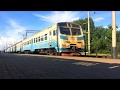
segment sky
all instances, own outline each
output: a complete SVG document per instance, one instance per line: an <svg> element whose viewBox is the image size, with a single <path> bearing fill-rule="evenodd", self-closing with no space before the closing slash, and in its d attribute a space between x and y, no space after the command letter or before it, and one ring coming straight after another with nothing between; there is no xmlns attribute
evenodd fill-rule
<svg viewBox="0 0 120 90"><path fill-rule="evenodd" d="M58 22L67 22L76 20L81 19L87 18L88 16L88 11L0 11L0 50L1 50L9 46L14 44L14 43L18 42L24 38L27 29L28 30L35 30L39 31L44 29ZM91 16L94 22L95 26L102 26L106 28L110 23L111 25L112 19L112 15L111 11L90 11L90 18ZM116 11L116 23L118 27L118 30L120 30L120 11ZM29 36L32 34L28 33L28 37Z"/></svg>

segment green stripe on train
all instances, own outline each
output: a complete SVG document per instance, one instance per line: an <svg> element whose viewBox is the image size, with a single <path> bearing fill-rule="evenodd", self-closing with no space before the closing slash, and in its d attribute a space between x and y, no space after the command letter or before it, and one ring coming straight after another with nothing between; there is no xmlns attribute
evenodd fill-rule
<svg viewBox="0 0 120 90"><path fill-rule="evenodd" d="M78 37L77 40L84 40L84 37Z"/></svg>

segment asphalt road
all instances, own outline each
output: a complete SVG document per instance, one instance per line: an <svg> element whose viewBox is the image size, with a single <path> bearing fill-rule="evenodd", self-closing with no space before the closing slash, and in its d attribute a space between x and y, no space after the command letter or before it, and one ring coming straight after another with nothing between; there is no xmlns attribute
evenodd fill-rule
<svg viewBox="0 0 120 90"><path fill-rule="evenodd" d="M4 54L0 54L0 79L120 79L120 64L115 63L106 63L94 61L95 62L90 61L86 61L81 59L82 60L77 60L70 58L72 59L62 58L57 58L57 56L55 57L49 57L45 56L45 57L37 55L32 54L14 54L2 53ZM91 58L89 59L93 59L95 58Z"/></svg>

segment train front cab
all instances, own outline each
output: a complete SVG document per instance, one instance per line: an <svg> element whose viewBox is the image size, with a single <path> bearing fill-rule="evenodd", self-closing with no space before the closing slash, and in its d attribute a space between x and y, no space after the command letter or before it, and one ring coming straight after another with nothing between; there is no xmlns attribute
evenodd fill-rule
<svg viewBox="0 0 120 90"><path fill-rule="evenodd" d="M62 53L75 54L79 55L84 54L84 39L82 30L80 26L75 24L69 23L58 23L58 36L59 40L58 38L59 48L59 52Z"/></svg>

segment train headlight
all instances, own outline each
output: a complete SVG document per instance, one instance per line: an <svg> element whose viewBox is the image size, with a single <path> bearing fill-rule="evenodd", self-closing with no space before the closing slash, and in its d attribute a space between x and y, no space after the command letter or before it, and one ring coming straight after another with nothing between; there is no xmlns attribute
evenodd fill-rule
<svg viewBox="0 0 120 90"><path fill-rule="evenodd" d="M67 46L64 44L62 44L62 47L65 48Z"/></svg>
<svg viewBox="0 0 120 90"><path fill-rule="evenodd" d="M81 42L76 42L81 44L83 43Z"/></svg>

